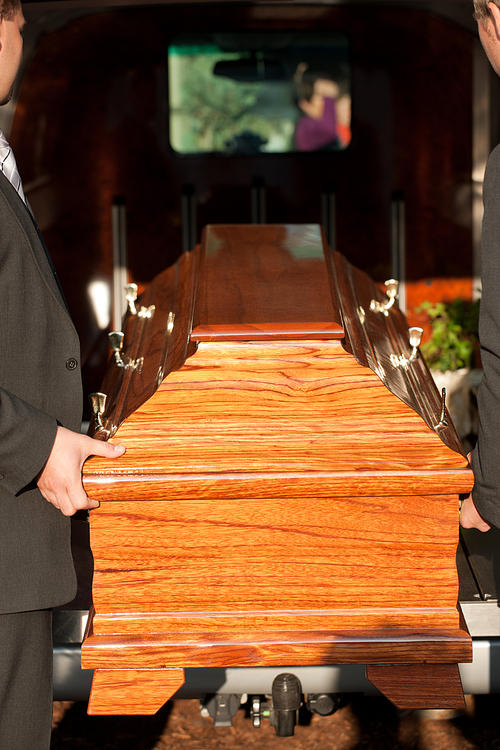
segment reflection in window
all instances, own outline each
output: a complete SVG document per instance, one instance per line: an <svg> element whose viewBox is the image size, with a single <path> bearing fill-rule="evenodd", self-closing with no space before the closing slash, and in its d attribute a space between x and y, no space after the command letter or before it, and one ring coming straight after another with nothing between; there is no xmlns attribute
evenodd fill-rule
<svg viewBox="0 0 500 750"><path fill-rule="evenodd" d="M346 37L340 34L316 35L298 32L264 33L209 34L198 38L178 37L168 49L170 123L170 141L172 148L180 154L219 153L244 155L324 150L335 151L346 149L351 139L351 111L349 51Z"/></svg>

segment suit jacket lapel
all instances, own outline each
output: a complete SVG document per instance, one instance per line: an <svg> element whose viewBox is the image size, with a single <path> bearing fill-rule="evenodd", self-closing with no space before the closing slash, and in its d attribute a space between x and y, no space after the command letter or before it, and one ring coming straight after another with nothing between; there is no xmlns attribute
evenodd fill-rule
<svg viewBox="0 0 500 750"><path fill-rule="evenodd" d="M69 310L59 278L51 257L45 242L36 222L34 217L29 208L27 211L30 218L36 231L41 244L44 250L47 261L52 272L53 277L57 285L57 287L65 307L69 314Z"/></svg>
<svg viewBox="0 0 500 750"><path fill-rule="evenodd" d="M40 272L52 294L65 311L69 315L67 304L51 258L39 229L31 213L7 178L0 171L0 189L11 207L18 221L21 225L29 241L29 246L35 262Z"/></svg>

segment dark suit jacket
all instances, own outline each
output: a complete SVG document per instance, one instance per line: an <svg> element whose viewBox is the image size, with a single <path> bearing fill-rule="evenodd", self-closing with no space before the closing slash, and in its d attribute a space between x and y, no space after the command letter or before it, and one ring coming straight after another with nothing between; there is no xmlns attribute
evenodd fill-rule
<svg viewBox="0 0 500 750"><path fill-rule="evenodd" d="M43 467L52 449L58 422L72 430L80 432L82 405L79 340L51 269L39 233L26 207L7 179L0 172L0 613L41 609L59 605L71 600L77 591L70 546L70 521L44 499L36 486L36 477Z"/></svg>
<svg viewBox="0 0 500 750"><path fill-rule="evenodd" d="M489 157L483 186L484 214L482 231L481 256L482 295L481 299L479 329L482 363L484 374L478 393L479 425L479 436L472 464L475 477L473 496L474 502L481 515L491 524L500 527L500 146L497 146Z"/></svg>

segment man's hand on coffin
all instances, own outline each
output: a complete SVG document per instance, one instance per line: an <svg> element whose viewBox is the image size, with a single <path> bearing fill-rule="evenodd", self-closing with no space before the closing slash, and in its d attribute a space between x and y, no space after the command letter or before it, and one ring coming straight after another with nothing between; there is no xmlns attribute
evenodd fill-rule
<svg viewBox="0 0 500 750"><path fill-rule="evenodd" d="M459 519L460 521L460 525L464 528L475 528L483 532L489 531L491 527L482 517L477 510L472 497L471 493L462 503Z"/></svg>
<svg viewBox="0 0 500 750"><path fill-rule="evenodd" d="M99 502L89 498L85 492L82 482L82 471L83 465L89 456L94 455L109 458L117 458L125 453L125 447L93 439L87 436L73 432L63 427L58 427L53 447L45 466L40 475L37 484L43 496L66 516L71 516L78 510L95 508L99 506Z"/></svg>

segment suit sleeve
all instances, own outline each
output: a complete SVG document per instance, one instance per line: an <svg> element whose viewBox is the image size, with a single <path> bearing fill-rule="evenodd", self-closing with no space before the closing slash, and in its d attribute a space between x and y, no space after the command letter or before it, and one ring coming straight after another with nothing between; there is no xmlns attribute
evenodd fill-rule
<svg viewBox="0 0 500 750"><path fill-rule="evenodd" d="M80 347L78 336L62 299L42 241L35 223L9 182L0 173L0 298L3 302L0 317L0 492L3 499L18 494L32 483L44 466L53 448L58 422L75 431L80 429L82 395L79 363ZM68 362L76 364L68 368Z"/></svg>
<svg viewBox="0 0 500 750"><path fill-rule="evenodd" d="M478 393L479 427L478 443L474 452L472 465L475 481L473 492L473 499L479 513L491 524L500 528L500 146L497 146L490 156L487 166L484 183L484 214L482 232L481 257L482 267L482 294L480 311L479 330L482 363L484 374Z"/></svg>
<svg viewBox="0 0 500 750"><path fill-rule="evenodd" d="M0 483L2 488L15 495L32 482L44 466L51 452L55 439L58 425L55 418L37 409L4 389L0 387Z"/></svg>

